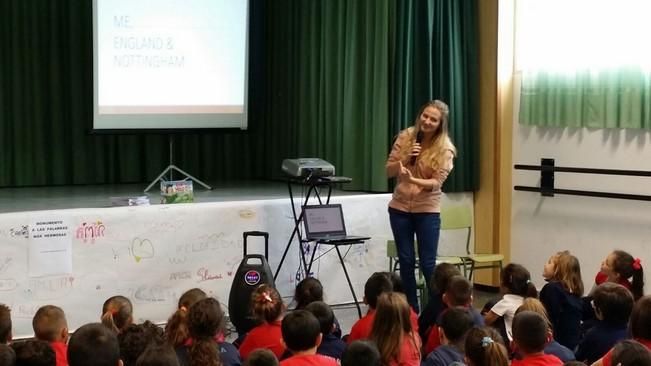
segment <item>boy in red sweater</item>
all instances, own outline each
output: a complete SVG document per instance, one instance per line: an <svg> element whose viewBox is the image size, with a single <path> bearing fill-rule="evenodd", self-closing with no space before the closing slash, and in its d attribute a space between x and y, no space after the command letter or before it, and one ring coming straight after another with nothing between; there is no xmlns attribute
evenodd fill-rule
<svg viewBox="0 0 651 366"><path fill-rule="evenodd" d="M319 321L313 314L305 310L297 310L288 314L282 321L281 327L282 331L282 341L287 350L291 352L292 356L280 362L280 366L338 366L337 361L333 358L317 354L317 349L321 342L322 338Z"/></svg>
<svg viewBox="0 0 651 366"><path fill-rule="evenodd" d="M513 339L512 344L512 350L522 355L522 360L513 359L511 366L562 366L563 362L557 357L553 355L544 354L544 349L546 345L551 339L552 335L546 320L539 314L532 311L523 311L516 314L513 321L512 328Z"/></svg>
<svg viewBox="0 0 651 366"><path fill-rule="evenodd" d="M68 366L67 355L68 326L66 318L62 309L53 305L45 305L38 309L33 319L32 324L36 339L48 342L56 354L56 366Z"/></svg>

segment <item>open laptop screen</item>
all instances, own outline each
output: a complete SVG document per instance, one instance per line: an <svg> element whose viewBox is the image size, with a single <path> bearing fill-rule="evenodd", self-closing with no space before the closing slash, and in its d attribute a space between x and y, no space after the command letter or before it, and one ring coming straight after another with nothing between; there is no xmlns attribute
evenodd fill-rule
<svg viewBox="0 0 651 366"><path fill-rule="evenodd" d="M306 238L311 238L333 236L345 236L346 233L341 204L332 204L330 205L309 205L303 207L304 220L306 233Z"/></svg>

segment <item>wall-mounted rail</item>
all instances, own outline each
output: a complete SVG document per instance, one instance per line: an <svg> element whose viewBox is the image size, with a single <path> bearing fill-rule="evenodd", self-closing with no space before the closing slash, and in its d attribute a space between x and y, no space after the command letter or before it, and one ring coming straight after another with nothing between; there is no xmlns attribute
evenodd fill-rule
<svg viewBox="0 0 651 366"><path fill-rule="evenodd" d="M611 175L645 177L651 177L651 171L626 170L608 169L569 167L563 167L555 166L554 159L547 158L543 158L540 165L533 165L515 164L513 169L520 170L541 171L540 187L514 185L514 190L518 191L537 192L544 196L553 196L557 194L583 196L632 200L645 201L651 201L651 195L643 195L622 193L593 191L566 189L559 189L554 187L554 173L557 172L586 174Z"/></svg>

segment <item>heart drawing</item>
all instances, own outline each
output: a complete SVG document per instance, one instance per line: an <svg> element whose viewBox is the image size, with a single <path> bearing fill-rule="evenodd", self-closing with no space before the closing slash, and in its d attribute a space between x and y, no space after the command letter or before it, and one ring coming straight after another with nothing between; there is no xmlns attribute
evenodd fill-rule
<svg viewBox="0 0 651 366"><path fill-rule="evenodd" d="M151 241L147 239L134 238L131 243L131 252L136 262L140 262L143 259L153 258L155 253L154 247Z"/></svg>

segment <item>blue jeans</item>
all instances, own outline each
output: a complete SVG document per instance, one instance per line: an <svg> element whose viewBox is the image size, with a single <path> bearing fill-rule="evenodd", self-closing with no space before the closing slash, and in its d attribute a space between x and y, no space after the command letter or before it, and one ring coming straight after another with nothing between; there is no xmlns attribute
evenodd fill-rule
<svg viewBox="0 0 651 366"><path fill-rule="evenodd" d="M389 208L389 218L397 249L400 268L400 275L402 279L408 302L418 314L419 310L417 295L417 287L415 275L415 266L414 233L418 244L418 250L419 266L426 280L427 288L431 297L430 282L435 266L440 230L440 213L411 213Z"/></svg>

